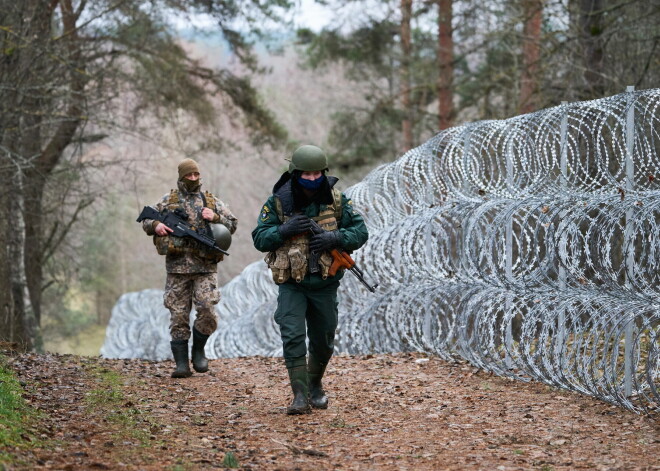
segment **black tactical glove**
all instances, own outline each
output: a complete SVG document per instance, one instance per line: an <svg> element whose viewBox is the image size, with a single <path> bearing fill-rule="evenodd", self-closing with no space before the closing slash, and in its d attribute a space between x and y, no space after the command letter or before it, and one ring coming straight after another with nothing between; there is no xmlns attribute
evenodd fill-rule
<svg viewBox="0 0 660 471"><path fill-rule="evenodd" d="M283 239L287 239L295 235L299 234L304 233L310 230L311 226L311 220L307 216L303 215L295 215L285 222L278 227L279 232Z"/></svg>
<svg viewBox="0 0 660 471"><path fill-rule="evenodd" d="M310 240L310 249L314 252L318 252L333 249L342 246L342 236L339 230L334 231L325 231L321 233L314 235Z"/></svg>

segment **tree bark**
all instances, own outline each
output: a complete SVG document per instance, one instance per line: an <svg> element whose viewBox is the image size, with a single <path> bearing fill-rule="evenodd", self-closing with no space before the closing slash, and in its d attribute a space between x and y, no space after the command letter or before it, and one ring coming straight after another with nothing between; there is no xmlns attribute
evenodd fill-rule
<svg viewBox="0 0 660 471"><path fill-rule="evenodd" d="M46 43L49 37L52 11L37 0L31 0L10 5L3 4L3 19L11 30L2 37L5 51L11 51L2 61L3 104L2 151L4 174L8 176L2 207L6 212L5 221L12 221L6 230L7 245L5 254L8 264L6 275L9 283L10 301L5 304L6 318L9 329L3 338L27 350L35 346L38 336L38 305L35 311L35 294L38 304L40 297L40 284L35 292L28 276L28 266L31 262L31 246L29 242L26 207L27 200L41 191L34 192L29 184L28 174L40 152L41 121L46 107L41 94L45 78L40 67L40 58L47 54Z"/></svg>
<svg viewBox="0 0 660 471"><path fill-rule="evenodd" d="M448 128L453 125L454 112L453 99L453 80L454 68L453 63L454 59L452 19L453 19L453 0L438 0L438 65L439 73L437 85L438 101L438 112L439 118L438 125L440 130Z"/></svg>
<svg viewBox="0 0 660 471"><path fill-rule="evenodd" d="M412 0L401 0L400 8L402 17L401 20L401 48L402 52L400 73L401 81L400 89L402 110L403 110L402 130L403 136L403 152L410 150L414 146L412 129L413 115L411 96L410 64L411 60L411 30Z"/></svg>
<svg viewBox="0 0 660 471"><path fill-rule="evenodd" d="M25 261L26 255L26 229L24 216L25 212L24 195L25 186L24 175L20 167L15 173L12 180L12 193L9 199L11 213L13 217L8 246L8 254L11 261L10 274L10 282L14 313L18 314L21 320L19 333L13 340L17 342L22 349L29 350L34 348L37 337L38 323L32 303L26 275Z"/></svg>
<svg viewBox="0 0 660 471"><path fill-rule="evenodd" d="M0 248L0 342L13 342L14 336L14 319L13 298L11 294L11 287L9 275L9 252L8 254L9 243ZM9 232L8 225L5 225L1 231L0 236L3 240L8 241ZM0 193L0 205L5 208L9 201ZM0 172L0 177L1 181L8 181L6 172ZM8 215L6 210L1 210L0 215L5 221ZM0 162L4 163L4 159L0 159Z"/></svg>
<svg viewBox="0 0 660 471"><path fill-rule="evenodd" d="M604 59L604 22L603 13L605 0L573 0L571 9L575 26L577 31L577 45L579 63L583 69L583 92L580 98L585 99L599 98L604 96L605 92Z"/></svg>
<svg viewBox="0 0 660 471"><path fill-rule="evenodd" d="M22 150L24 154L37 156L35 164L26 170L27 181L30 182L29 191L25 199L26 244L29 249L25 251L26 277L38 326L41 326L41 306L43 279L44 253L43 199L48 179L61 159L65 149L71 142L82 121L83 97L85 82L85 68L80 59L79 40L76 29L76 19L71 0L59 0L62 17L63 31L62 40L66 44L64 56L68 63L68 103L60 122L48 140L39 133L42 122L36 121L28 128L35 130L24 143ZM33 103L25 109L38 109L39 103ZM40 342L37 337L37 347Z"/></svg>
<svg viewBox="0 0 660 471"><path fill-rule="evenodd" d="M26 0L4 9L12 12L2 16L10 19L12 33L3 37L5 44L13 51L9 60L13 64L3 63L3 70L12 72L2 74L4 105L2 111L11 116L8 121L5 116L2 132L3 155L10 170L10 192L4 199L12 225L7 234L8 277L11 297L5 322L11 329L8 340L17 342L22 347L29 350L40 346L39 332L43 279L44 248L43 201L47 181L61 158L64 150L71 142L82 121L82 104L86 73L79 62L80 54L75 22L76 16L70 0L53 0L46 6L39 0ZM63 47L56 51L51 32L54 9L60 5L63 33L58 40ZM60 63L65 63L64 81L50 76L53 56ZM54 104L52 94L56 88L61 103ZM66 97L66 105L61 109L62 96Z"/></svg>
<svg viewBox="0 0 660 471"><path fill-rule="evenodd" d="M543 0L522 0L524 26L523 27L522 50L522 69L519 100L518 105L518 112L522 114L531 112L537 109L537 103L536 96L538 92L538 76L540 56L540 47L541 25L543 9Z"/></svg>
<svg viewBox="0 0 660 471"><path fill-rule="evenodd" d="M2 240L6 241L2 248L0 255L0 341L19 344L25 347L26 343L24 340L26 336L24 330L23 317L18 314L24 312L21 301L24 292L27 287L26 283L20 279L21 267L16 267L13 262L15 257L21 255L22 239L23 234L20 227L14 223L12 212L16 203L11 196L13 187L15 183L15 174L10 167L13 163L10 154L4 150L10 145L8 137L4 134L0 140L2 150L0 162L2 182L7 182L0 191L0 213L3 221L12 221L12 224L2 224ZM20 294L17 300L15 293Z"/></svg>
<svg viewBox="0 0 660 471"><path fill-rule="evenodd" d="M4 221L11 221L10 206L10 188L12 180L12 171L14 167L14 160L10 150L14 147L11 141L15 136L10 130L14 128L10 125L15 117L15 94L7 89L0 103L0 181L9 183L0 186L0 217ZM1 240L5 241L0 250L0 341L7 342L13 342L17 333L14 327L15 311L12 293L11 274L10 237L12 228L10 224L3 224L0 233ZM5 84L16 83L17 58L16 54L0 54L0 83ZM13 42L11 38L12 32L0 29L0 50L5 51L11 50ZM12 9L0 9L0 24L14 24L17 15L11 15Z"/></svg>

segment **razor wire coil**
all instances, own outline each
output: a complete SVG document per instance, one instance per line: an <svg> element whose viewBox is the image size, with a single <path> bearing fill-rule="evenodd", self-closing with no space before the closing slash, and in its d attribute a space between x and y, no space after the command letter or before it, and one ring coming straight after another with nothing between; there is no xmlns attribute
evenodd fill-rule
<svg viewBox="0 0 660 471"><path fill-rule="evenodd" d="M593 396L637 412L659 411L660 345L660 186L660 90L654 89L585 102L568 104L505 120L483 121L447 129L392 163L380 166L346 192L365 219L370 232L369 242L353 256L364 271L381 285L373 295L352 280L341 283L337 350L350 353L425 351L448 359L460 357L495 374L525 380L531 379ZM222 300L218 307L220 326L209 342L208 354L213 357L253 355L281 355L280 337L272 316L278 292L263 262L256 262L222 289ZM120 334L114 312L103 355L124 356L128 332Z"/></svg>

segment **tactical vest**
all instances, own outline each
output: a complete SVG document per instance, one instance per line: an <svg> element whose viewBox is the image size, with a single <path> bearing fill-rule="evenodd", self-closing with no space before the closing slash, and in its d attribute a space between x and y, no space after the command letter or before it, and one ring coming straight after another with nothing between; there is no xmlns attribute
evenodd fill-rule
<svg viewBox="0 0 660 471"><path fill-rule="evenodd" d="M307 273L310 262L310 251L309 247L310 233L298 235L286 240L282 246L266 255L265 260L271 270L274 282L279 285L292 278L297 282L301 282ZM338 230L342 215L341 192L332 188L333 201L332 205L321 205L319 215L311 218L318 223L320 227L327 231ZM319 273L322 278L326 279L333 260L329 252L323 251L318 258ZM279 198L275 197L275 208L280 221L284 223L289 220L292 215L285 215Z"/></svg>
<svg viewBox="0 0 660 471"><path fill-rule="evenodd" d="M182 255L187 253L192 254L214 263L218 263L224 259L224 255L217 251L211 250L200 244L193 239L186 237L162 236L154 235L153 241L159 255ZM180 200L178 190L172 189L165 207L166 210L172 212L180 207ZM205 206L215 212L216 201L216 197L206 190L204 193L200 193ZM193 229L198 230L196 226L192 226Z"/></svg>

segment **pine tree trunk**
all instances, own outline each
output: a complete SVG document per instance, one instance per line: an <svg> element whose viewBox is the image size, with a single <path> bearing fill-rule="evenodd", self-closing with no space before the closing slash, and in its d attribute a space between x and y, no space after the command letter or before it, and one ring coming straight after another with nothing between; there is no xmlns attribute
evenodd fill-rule
<svg viewBox="0 0 660 471"><path fill-rule="evenodd" d="M414 147L412 128L413 115L411 97L410 63L411 59L411 30L412 0L401 0L401 12L402 16L401 23L401 47L402 51L400 76L401 80L400 90L403 115L402 125L403 141L403 153Z"/></svg>
<svg viewBox="0 0 660 471"><path fill-rule="evenodd" d="M452 22L453 16L453 0L438 0L438 62L439 73L437 85L438 100L439 100L438 108L439 118L438 124L440 130L448 128L453 125L454 108L453 105L453 89L452 91L454 69L453 64L454 59Z"/></svg>
<svg viewBox="0 0 660 471"><path fill-rule="evenodd" d="M523 28L522 51L522 69L519 100L518 105L518 112L523 114L531 112L537 109L536 95L538 92L538 77L540 54L540 45L541 25L543 9L543 0L522 0L523 12L523 18L524 24Z"/></svg>

